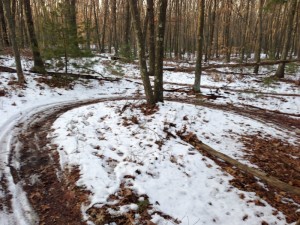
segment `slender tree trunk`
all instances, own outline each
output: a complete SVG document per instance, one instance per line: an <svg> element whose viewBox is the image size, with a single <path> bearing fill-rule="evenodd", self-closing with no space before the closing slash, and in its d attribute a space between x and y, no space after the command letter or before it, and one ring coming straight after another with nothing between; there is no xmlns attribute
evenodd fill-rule
<svg viewBox="0 0 300 225"><path fill-rule="evenodd" d="M117 34L117 4L116 0L112 0L112 4L111 8L112 14L112 43L114 48L115 54L116 55L118 55L118 51Z"/></svg>
<svg viewBox="0 0 300 225"><path fill-rule="evenodd" d="M32 15L31 5L30 4L30 0L24 0L24 5L26 18L28 31L30 39L30 43L33 55L34 65L33 70L37 72L44 73L46 72L44 65L44 63L41 56L38 43L36 36Z"/></svg>
<svg viewBox="0 0 300 225"><path fill-rule="evenodd" d="M149 27L149 66L149 74L150 76L154 76L155 66L155 36L154 11L154 4L153 0L147 0L148 19Z"/></svg>
<svg viewBox="0 0 300 225"><path fill-rule="evenodd" d="M20 1L17 8L19 12L16 12L16 16L18 19L16 24L20 23L20 25L19 29L16 28L16 31L19 30L20 34L19 35L19 48L25 48L26 43L29 43L25 41L29 39L25 38L27 37L27 33L25 29L26 29L24 17L24 9L23 11L24 6L23 1ZM18 37L17 33L17 31L16 34Z"/></svg>
<svg viewBox="0 0 300 225"><path fill-rule="evenodd" d="M83 10L84 20L86 40L86 48L89 52L91 49L91 22L92 24L91 15L92 17L91 13L91 10L89 10L89 6L88 1L85 5L84 3Z"/></svg>
<svg viewBox="0 0 300 225"><path fill-rule="evenodd" d="M4 0L0 0L0 17L2 29L3 36L4 46L6 47L10 46L7 30L7 27L4 15L3 5L2 1Z"/></svg>
<svg viewBox="0 0 300 225"><path fill-rule="evenodd" d="M71 52L70 52L73 56L77 56L79 53L79 47L77 30L76 9L77 0L66 0L67 2L67 6L68 8L66 18L67 18L69 31L68 31L70 39L69 41L69 45L71 48Z"/></svg>
<svg viewBox="0 0 300 225"><path fill-rule="evenodd" d="M147 102L150 106L151 105L155 104L154 99L153 93L150 81L147 70L146 58L145 53L144 37L143 36L141 23L139 11L138 9L136 0L127 0L129 1L132 17L134 27L136 36L138 50L138 54L140 67L141 76L143 83L145 93Z"/></svg>
<svg viewBox="0 0 300 225"><path fill-rule="evenodd" d="M205 0L200 0L199 12L198 19L198 25L197 44L197 56L195 72L195 76L194 85L193 87L194 91L199 93L200 91L201 76L202 70L202 60L203 42L203 37L204 25L204 21L205 11L204 13L205 7Z"/></svg>
<svg viewBox="0 0 300 225"><path fill-rule="evenodd" d="M156 44L155 65L155 71L154 90L155 102L163 102L163 68L164 48L165 24L166 24L166 12L168 4L168 0L159 0L158 5L159 3L158 10L159 10L158 21L157 33Z"/></svg>
<svg viewBox="0 0 300 225"><path fill-rule="evenodd" d="M124 41L127 50L130 51L130 29L131 21L130 10L130 6L128 1L126 1L126 11L125 24Z"/></svg>
<svg viewBox="0 0 300 225"><path fill-rule="evenodd" d="M259 68L259 64L261 60L261 53L262 35L262 14L264 2L264 0L259 0L259 6L258 29L257 41L255 51L255 61L257 64L254 68L254 73L258 74Z"/></svg>
<svg viewBox="0 0 300 225"><path fill-rule="evenodd" d="M4 0L3 3L6 18L8 22L8 24L9 32L12 45L15 58L16 67L17 71L18 81L20 84L24 84L25 82L25 78L23 74L21 62L20 54L16 38L15 28L15 24L11 14L10 1L8 0Z"/></svg>
<svg viewBox="0 0 300 225"><path fill-rule="evenodd" d="M286 60L290 47L291 38L293 27L293 22L296 10L297 2L297 0L291 0L288 18L287 19L287 25L286 29L285 34L284 46L281 55L281 60ZM280 78L284 78L285 68L285 63L280 63L275 74L276 77Z"/></svg>
<svg viewBox="0 0 300 225"><path fill-rule="evenodd" d="M246 29L244 31L241 43L241 61L243 62L245 58L246 47L248 44L246 42L249 32L249 26L250 28L249 20L250 22L249 17L250 1L251 0L247 0L246 11L246 15L245 22L244 24L246 25Z"/></svg>
<svg viewBox="0 0 300 225"><path fill-rule="evenodd" d="M227 0L225 5L226 9L226 14L224 16L224 38L225 52L225 56L226 62L230 62L231 54L231 49L230 32L231 14L231 0Z"/></svg>
<svg viewBox="0 0 300 225"><path fill-rule="evenodd" d="M103 22L102 33L101 48L101 52L104 53L105 51L105 43L106 27L107 23L108 9L108 0L104 0L104 15Z"/></svg>
<svg viewBox="0 0 300 225"><path fill-rule="evenodd" d="M101 43L99 29L99 24L97 10L98 8L96 6L96 0L93 0L93 9L95 24L96 34L96 38L98 46L98 49L101 49Z"/></svg>
<svg viewBox="0 0 300 225"><path fill-rule="evenodd" d="M216 15L217 1L215 0L210 4L213 4L213 9L211 17L210 31L210 35L209 35L210 37L208 45L208 60L212 59L211 58L212 53L211 55L211 53L213 45L214 37L215 23L216 19Z"/></svg>
<svg viewBox="0 0 300 225"><path fill-rule="evenodd" d="M215 29L216 27L216 29L214 48L215 52L215 56L218 60L219 56L219 46L218 41L219 43L219 25L216 25ZM218 20L218 23L217 24L221 23L220 22L220 15L217 20Z"/></svg>

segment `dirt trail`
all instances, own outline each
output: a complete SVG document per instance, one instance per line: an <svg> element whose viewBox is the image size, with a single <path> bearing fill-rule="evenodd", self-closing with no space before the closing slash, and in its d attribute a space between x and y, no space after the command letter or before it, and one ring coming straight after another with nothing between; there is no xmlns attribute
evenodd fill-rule
<svg viewBox="0 0 300 225"><path fill-rule="evenodd" d="M59 104L44 109L36 113L29 119L22 123L18 124L16 129L15 134L19 142L12 143L9 161L10 172L15 184L22 183L23 188L27 194L28 199L34 210L37 214L40 221L36 224L68 224L77 225L86 223L81 220L82 213L80 207L83 202L87 201L85 191L78 188L75 184L79 176L77 168L67 172L60 170L59 157L57 151L57 146L49 145L51 141L46 137L53 123L60 115L69 110L82 106L95 103L108 101L131 100L141 99L139 98L130 98L117 97L113 98L107 98ZM181 100L169 98L167 100L198 105L225 111L241 115L269 124L274 124L278 127L285 130L292 131L295 127L300 128L300 121L295 119L271 112L244 107L243 109L229 105L216 105L212 103L196 100L198 99ZM16 161L20 164L20 168L14 167ZM3 184L5 184L5 178L3 178Z"/></svg>

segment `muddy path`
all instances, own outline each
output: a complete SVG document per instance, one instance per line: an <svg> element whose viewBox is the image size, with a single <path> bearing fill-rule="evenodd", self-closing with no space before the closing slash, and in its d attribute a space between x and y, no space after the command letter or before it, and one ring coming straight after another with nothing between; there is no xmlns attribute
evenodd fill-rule
<svg viewBox="0 0 300 225"><path fill-rule="evenodd" d="M30 206L25 207L27 224L70 224L74 225L85 224L82 220L81 204L87 200L87 193L76 186L76 182L80 174L78 168L73 168L68 171L61 171L57 150L57 146L51 145L51 141L47 136L51 129L53 122L61 115L67 111L82 106L100 102L126 100L139 100L142 98L128 97L115 97L109 98L61 103L44 107L27 117L17 121L10 132L14 135L9 143L2 143L6 140L0 138L1 146L10 147L5 151L10 151L7 168L7 172L3 174L1 180L2 188L7 190L7 198L2 200L3 207L6 207L8 212L14 211L14 205L10 203L14 197L10 195L7 180L11 179L15 185L20 185L25 192ZM197 99L186 99L180 100L172 98L167 98L166 100L198 105L228 112L247 117L274 126L283 130L294 132L295 128L300 128L300 122L299 120L269 111L244 107L243 109L230 105L218 105ZM300 139L299 134L293 135ZM6 224L21 224L16 222Z"/></svg>

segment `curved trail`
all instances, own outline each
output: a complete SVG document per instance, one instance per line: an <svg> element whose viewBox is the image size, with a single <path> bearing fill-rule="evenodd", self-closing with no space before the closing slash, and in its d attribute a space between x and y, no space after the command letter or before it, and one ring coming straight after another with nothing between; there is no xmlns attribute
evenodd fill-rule
<svg viewBox="0 0 300 225"><path fill-rule="evenodd" d="M130 97L109 97L99 99L64 102L41 106L27 111L23 115L19 115L12 118L0 129L1 133L0 139L1 155L9 151L9 158L5 158L1 157L0 164L0 188L6 192L7 199L2 199L4 211L9 214L8 221L4 221L1 225L25 224L23 225L42 224L70 224L74 225L79 224L85 224L81 219L80 200L84 201L85 194L83 190L78 189L75 184L78 176L76 168L67 175L60 170L59 157L56 150L56 146L49 146L50 141L47 136L53 122L66 111L82 106L95 103L108 101L131 100L137 100L142 98ZM283 116L277 115L271 112L265 116L266 111L254 114L253 110L247 109L242 110L233 106L222 106L209 103L200 102L196 100L181 100L170 98L166 98L166 100L199 105L242 115L259 121L265 123L272 123L285 130L293 131L289 124L293 124L298 120L293 120L288 123L282 120ZM300 122L298 121L295 127L300 127ZM68 180L72 176L74 180Z"/></svg>
<svg viewBox="0 0 300 225"><path fill-rule="evenodd" d="M110 101L124 99L121 97L112 97L104 99L87 100L64 102L60 102L44 105L27 110L21 115L16 115L8 120L0 129L1 133L0 138L0 195L0 213L1 225L27 225L38 224L38 218L28 201L28 197L24 191L29 192L27 188L33 186L34 183L39 182L38 178L43 170L49 166L48 169L53 170L56 179L56 173L58 166L54 161L47 151L43 151L47 143L47 134L51 126L53 121L63 113L73 108L79 107L83 105L95 103L103 101ZM65 207L61 208L57 207L59 205L52 205L56 208L60 208L60 212L66 212ZM47 209L47 205L41 205L42 209ZM45 196L49 196L49 192L44 192ZM39 164L41 170L36 170ZM53 220L45 224L52 224ZM35 195L39 196L38 191ZM47 181L49 177L46 177L46 183ZM58 193L61 195L64 192ZM53 198L51 201L57 199Z"/></svg>

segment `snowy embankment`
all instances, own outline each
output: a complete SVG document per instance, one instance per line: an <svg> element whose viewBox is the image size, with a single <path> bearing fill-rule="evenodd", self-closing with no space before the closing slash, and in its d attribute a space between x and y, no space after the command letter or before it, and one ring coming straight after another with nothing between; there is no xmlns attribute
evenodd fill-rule
<svg viewBox="0 0 300 225"><path fill-rule="evenodd" d="M252 134L258 131L263 131L263 134L281 137L289 137L285 133L252 120L215 110L184 104L168 102L159 105L159 111L152 115L144 115L138 106L141 102L122 101L95 104L74 109L62 115L53 125L54 131L51 136L53 143L58 145L61 165L63 169L79 168L81 176L76 184L90 191L90 205L82 206L86 218L88 218L86 210L95 205L99 207L106 205L119 203L109 201L110 195L116 195L123 183L138 196L145 195L149 197L149 203L153 205L153 209L148 213L152 215L152 222L159 224L173 224L154 212L159 211L170 216L182 224L243 224L261 224L266 221L270 224L286 224L284 216L258 197L254 193L241 191L228 184L232 177L225 172L211 160L203 156L188 144L176 137L176 131L180 131L185 127L189 130L194 132L200 137L207 137L204 142L229 155L241 160L242 153L237 134ZM138 205L121 206L114 214L120 214L130 211L136 211L136 218L138 222ZM254 204L257 199L263 202L266 206L261 206Z"/></svg>

